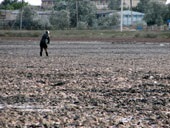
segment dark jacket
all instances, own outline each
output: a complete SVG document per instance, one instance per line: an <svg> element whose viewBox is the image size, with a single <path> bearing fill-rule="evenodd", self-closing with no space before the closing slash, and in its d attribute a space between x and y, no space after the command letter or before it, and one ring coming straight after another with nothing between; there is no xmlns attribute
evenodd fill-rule
<svg viewBox="0 0 170 128"><path fill-rule="evenodd" d="M47 44L51 43L50 42L50 38L48 34L46 32L42 37L40 42L40 46L44 48L47 48Z"/></svg>

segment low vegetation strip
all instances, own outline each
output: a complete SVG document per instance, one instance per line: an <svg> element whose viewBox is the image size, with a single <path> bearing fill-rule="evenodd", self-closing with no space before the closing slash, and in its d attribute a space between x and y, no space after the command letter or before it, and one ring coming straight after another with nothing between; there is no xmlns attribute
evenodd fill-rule
<svg viewBox="0 0 170 128"><path fill-rule="evenodd" d="M170 34L169 31L161 31L157 32L149 31L123 31L123 32L111 30L59 30L55 31L51 31L50 33L52 37L57 38L73 38L77 37L86 38L117 38L121 37L128 38L132 37L141 38L170 38ZM39 37L42 33L43 35L44 31L36 30L21 30L23 31L17 30L0 30L0 37Z"/></svg>
<svg viewBox="0 0 170 128"><path fill-rule="evenodd" d="M170 40L170 33L167 31L161 32L135 31L123 31L123 32L111 30L60 30L56 31L52 31L50 32L51 40L58 41L105 41L114 43L117 42L133 42L131 43L138 42L169 42ZM38 31L40 30L34 31L33 30L27 31L13 31L15 30L9 31L8 30L2 31L1 29L0 34L1 41L2 40L40 40L41 36L44 32L45 31Z"/></svg>

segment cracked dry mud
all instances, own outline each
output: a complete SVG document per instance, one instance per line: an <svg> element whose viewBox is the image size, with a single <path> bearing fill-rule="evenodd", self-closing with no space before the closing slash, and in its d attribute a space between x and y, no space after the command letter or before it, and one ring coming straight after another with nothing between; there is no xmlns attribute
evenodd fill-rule
<svg viewBox="0 0 170 128"><path fill-rule="evenodd" d="M7 128L15 127L20 128L72 128L76 127L81 128L87 128L91 127L95 128L147 128L169 128L170 124L170 44L165 42L166 43L120 43L98 42L52 42L49 46L49 57L39 57L39 47L38 43L34 41L24 42L25 41L18 42L14 41L8 42L0 42L0 127Z"/></svg>

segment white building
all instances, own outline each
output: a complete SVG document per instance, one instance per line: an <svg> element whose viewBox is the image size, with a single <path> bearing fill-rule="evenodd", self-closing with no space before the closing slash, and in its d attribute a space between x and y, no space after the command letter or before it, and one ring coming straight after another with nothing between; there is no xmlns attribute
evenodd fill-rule
<svg viewBox="0 0 170 128"><path fill-rule="evenodd" d="M143 22L144 14L144 13L137 12L128 10L124 10L126 11L123 11L123 25L125 26L136 25L136 23L140 23ZM121 12L118 13L121 14Z"/></svg>
<svg viewBox="0 0 170 128"><path fill-rule="evenodd" d="M12 20L16 20L16 19L20 12L19 10L0 10L0 19L11 21Z"/></svg>

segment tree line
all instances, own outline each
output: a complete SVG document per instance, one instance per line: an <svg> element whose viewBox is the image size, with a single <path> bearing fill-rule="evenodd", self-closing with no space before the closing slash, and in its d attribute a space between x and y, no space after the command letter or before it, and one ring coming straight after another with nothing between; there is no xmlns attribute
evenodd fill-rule
<svg viewBox="0 0 170 128"><path fill-rule="evenodd" d="M152 0L140 0L140 1L137 6L138 7L133 8L133 10L144 13L145 14L144 19L144 20L147 24L149 26L153 25L157 25L159 26L165 24L167 24L167 20L170 19L170 4L166 5L164 3L160 3L158 0L157 2Z"/></svg>
<svg viewBox="0 0 170 128"><path fill-rule="evenodd" d="M55 0L53 8L49 9L42 9L45 11L50 11L49 17L39 17L36 11L37 10L32 9L27 2L23 2L16 0L4 0L0 5L0 9L10 10L14 10L23 8L22 22L23 28L24 29L66 29L78 27L76 28L81 29L90 29L88 28L97 29L105 29L112 28L119 25L119 15L116 13L112 15L100 17L96 18L97 10L97 9L95 5L89 0ZM140 0L140 1L137 6L132 8L133 11L136 11L141 12L145 14L144 19L144 20L147 24L148 25L161 25L166 24L167 20L170 19L170 5L166 5L159 2L157 2L150 0ZM112 10L120 11L120 0L109 0L109 4L108 7L111 11ZM10 22L7 25L12 26L17 29L19 27L20 23L20 16L22 15L18 15L16 21ZM128 8L123 8L126 9L130 9Z"/></svg>

